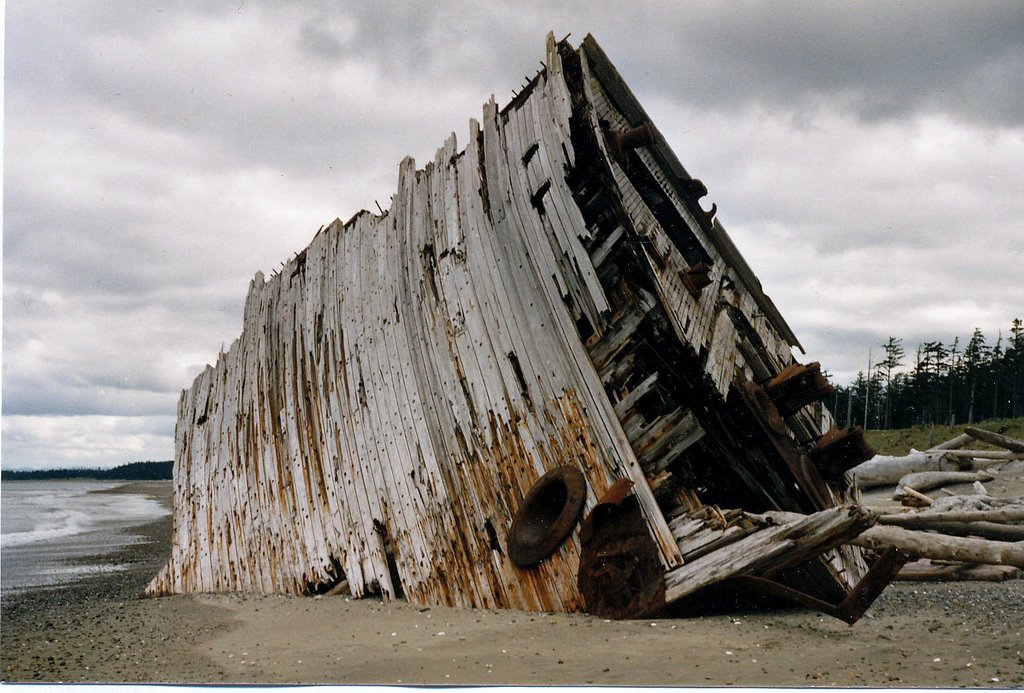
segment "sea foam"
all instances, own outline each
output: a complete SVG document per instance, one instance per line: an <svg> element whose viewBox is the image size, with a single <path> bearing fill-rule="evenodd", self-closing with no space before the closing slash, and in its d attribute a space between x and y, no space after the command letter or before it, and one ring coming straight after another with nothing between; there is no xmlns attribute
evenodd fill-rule
<svg viewBox="0 0 1024 693"><path fill-rule="evenodd" d="M99 493L121 485L115 482L69 481L41 481L5 482L2 487L3 496L0 544L3 554L2 586L5 593L12 589L61 583L83 574L123 569L123 566L111 566L102 561L92 562L87 557L103 555L122 546L140 541L142 537L132 534L133 528L170 513L160 502L139 494Z"/></svg>

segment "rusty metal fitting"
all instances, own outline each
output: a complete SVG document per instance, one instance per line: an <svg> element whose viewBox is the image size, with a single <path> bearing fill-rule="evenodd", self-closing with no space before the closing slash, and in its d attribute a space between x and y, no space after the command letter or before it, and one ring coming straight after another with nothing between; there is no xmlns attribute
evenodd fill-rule
<svg viewBox="0 0 1024 693"><path fill-rule="evenodd" d="M706 263L702 261L695 264L682 272L682 277L684 284L689 292L695 299L700 297L704 288L711 284L712 280L710 276L711 267Z"/></svg>
<svg viewBox="0 0 1024 693"><path fill-rule="evenodd" d="M565 465L550 471L541 477L529 491L515 514L508 534L507 547L508 556L518 567L528 567L540 562L555 552L572 532L580 518L586 498L586 479L579 469L571 465Z"/></svg>
<svg viewBox="0 0 1024 693"><path fill-rule="evenodd" d="M618 156L623 159L627 156L629 152L639 147L650 147L655 141L655 132L653 127L649 122L645 122L637 126L623 132L617 131L613 132L612 135Z"/></svg>

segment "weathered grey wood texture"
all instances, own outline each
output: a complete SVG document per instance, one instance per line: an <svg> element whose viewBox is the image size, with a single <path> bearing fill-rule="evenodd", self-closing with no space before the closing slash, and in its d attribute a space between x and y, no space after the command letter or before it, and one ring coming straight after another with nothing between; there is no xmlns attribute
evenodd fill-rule
<svg viewBox="0 0 1024 693"><path fill-rule="evenodd" d="M544 68L507 108L487 102L461 150L453 134L423 169L404 159L390 208L380 216L362 212L345 224L336 221L315 235L309 246L269 279L258 273L249 288L241 336L183 392L177 409L173 551L168 563L147 588L150 594L207 591L311 592L324 590L346 578L353 596L379 591L386 600L402 592L412 603L566 611L582 609L576 582L580 546L575 533L555 555L532 569L518 569L505 555L507 528L524 495L543 473L562 464L578 465L588 481L587 511L617 478L630 478L667 572L684 564L679 547L648 483L705 434L700 422L686 406L650 415L629 398L639 387L657 388L658 372L630 380L634 326L660 310L724 400L737 373L761 381L793 362L791 334L767 299L719 225L708 231L649 150L638 153L709 258L711 284L696 296L680 278L691 266L610 154L602 149L610 187L625 214L608 234L587 220L569 177L576 164L572 103L588 102L585 124L603 144L598 119L628 127L628 119L611 104L582 47L576 52L586 76L585 94L569 89L559 45L549 35ZM619 243L646 244L655 295L638 288L624 298L607 273ZM831 422L823 408L808 407L789 418L797 439L808 443ZM839 572L862 565L854 551L831 556ZM831 492L835 505L845 498L841 488Z"/></svg>

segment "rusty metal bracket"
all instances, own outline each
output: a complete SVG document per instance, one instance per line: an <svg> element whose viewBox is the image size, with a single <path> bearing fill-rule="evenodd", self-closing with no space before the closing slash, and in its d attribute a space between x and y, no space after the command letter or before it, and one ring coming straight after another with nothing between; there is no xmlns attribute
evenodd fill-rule
<svg viewBox="0 0 1024 693"><path fill-rule="evenodd" d="M698 262L681 273L684 284L691 295L696 299L700 297L704 288L711 284L710 272L711 266L704 262Z"/></svg>
<svg viewBox="0 0 1024 693"><path fill-rule="evenodd" d="M825 614L839 619L851 625L858 621L884 589L893 579L910 557L894 547L889 547L873 564L858 583L839 604L830 603L765 577L753 576L743 576L735 580L765 593L784 598L799 604L813 608Z"/></svg>
<svg viewBox="0 0 1024 693"><path fill-rule="evenodd" d="M866 442L861 426L855 426L851 428L829 429L812 447L808 455L825 477L831 479L837 479L850 469L873 457L877 452Z"/></svg>
<svg viewBox="0 0 1024 693"><path fill-rule="evenodd" d="M625 131L614 131L610 133L615 153L619 160L625 162L630 152L639 147L650 147L656 140L654 127L650 122L646 121L637 126Z"/></svg>
<svg viewBox="0 0 1024 693"><path fill-rule="evenodd" d="M775 405L763 388L739 374L734 381L734 388L772 444L779 456L789 468L802 491L807 494L818 510L836 506L836 502L832 497L830 488L809 457L803 454L794 441L789 437L787 424Z"/></svg>
<svg viewBox="0 0 1024 693"><path fill-rule="evenodd" d="M765 391L784 417L793 415L804 406L821 400L833 393L834 389L821 372L819 361L808 364L793 363L781 371L764 386Z"/></svg>

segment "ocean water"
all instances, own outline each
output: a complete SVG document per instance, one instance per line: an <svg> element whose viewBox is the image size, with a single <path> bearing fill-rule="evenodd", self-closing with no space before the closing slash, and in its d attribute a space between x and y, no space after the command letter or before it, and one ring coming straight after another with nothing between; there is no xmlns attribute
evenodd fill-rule
<svg viewBox="0 0 1024 693"><path fill-rule="evenodd" d="M91 560L131 543L143 541L142 537L132 533L132 528L170 513L161 504L143 495L96 493L120 485L116 482L54 480L50 481L6 481L0 484L0 590L6 596L27 588L44 588L69 583L91 574L120 570L126 567Z"/></svg>

